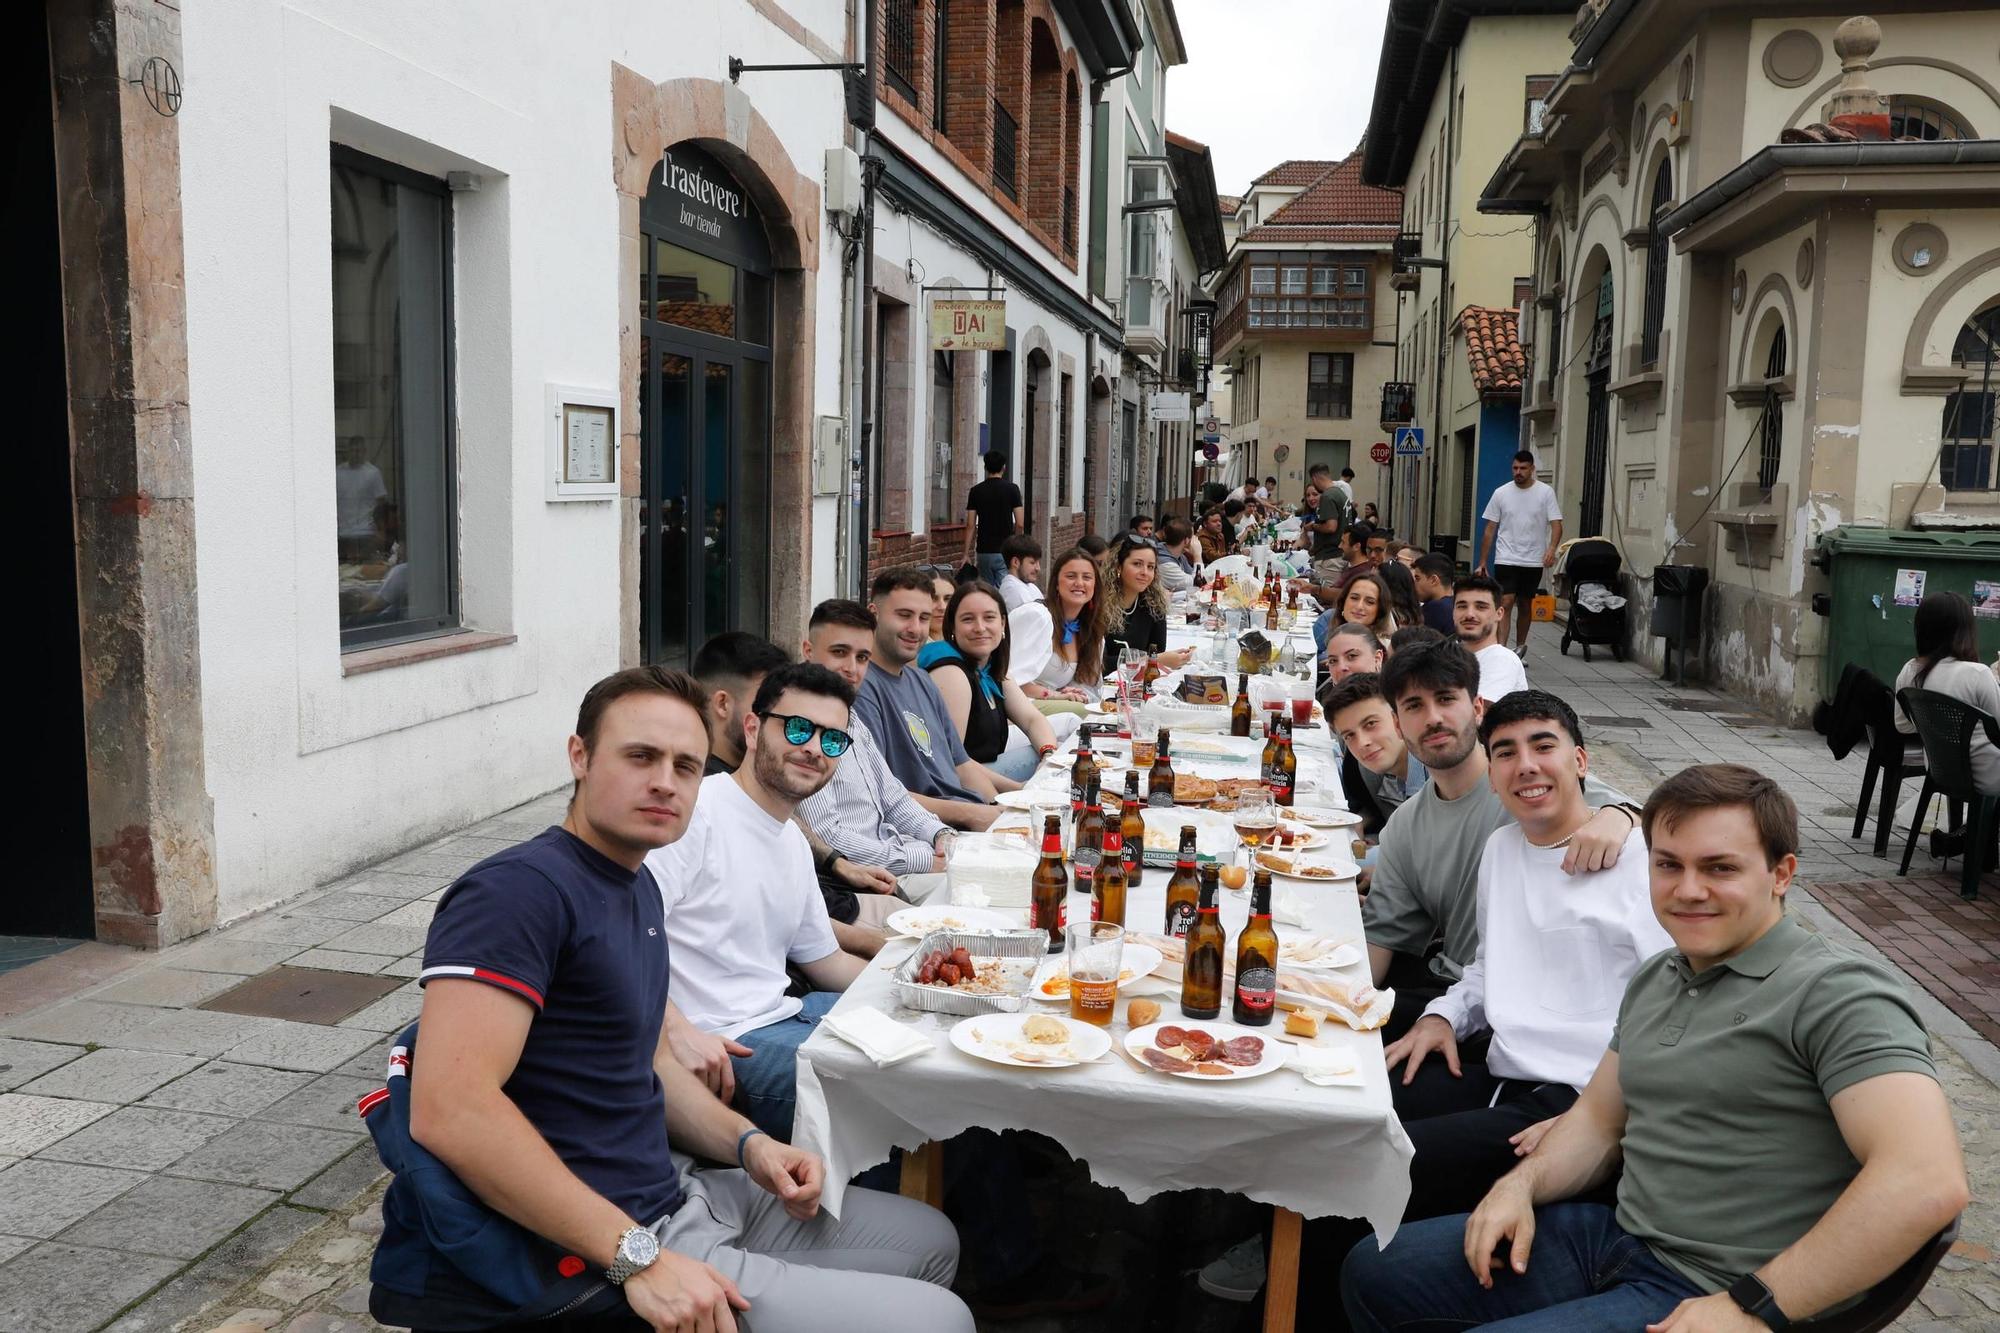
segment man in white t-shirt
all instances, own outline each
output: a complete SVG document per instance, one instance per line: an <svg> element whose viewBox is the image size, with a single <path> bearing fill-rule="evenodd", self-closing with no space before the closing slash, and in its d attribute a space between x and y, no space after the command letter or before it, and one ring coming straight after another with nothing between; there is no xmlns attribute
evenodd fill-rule
<svg viewBox="0 0 2000 1333"><path fill-rule="evenodd" d="M1522 658L1496 639L1498 628L1503 622L1500 585L1485 574L1474 573L1458 579L1454 585L1453 618L1461 644L1477 658L1480 668L1479 697L1491 703L1514 691L1529 688Z"/></svg>
<svg viewBox="0 0 2000 1333"><path fill-rule="evenodd" d="M1407 1220L1469 1211L1513 1165L1525 1132L1569 1109L1605 1054L1627 983L1642 961L1674 945L1652 910L1648 857L1642 832L1634 827L1614 865L1579 878L1562 870L1567 844L1595 815L1583 792L1589 762L1577 716L1565 701L1542 691L1522 690L1487 708L1479 725L1491 786L1512 822L1490 835L1479 865L1477 888L1478 950L1462 975L1405 1035L1384 1050L1391 1069L1406 1061L1391 1093L1415 1149ZM1417 1070L1433 1051L1442 1057L1453 1078L1416 1080ZM1461 1053L1460 1043L1490 1032L1483 1059Z"/></svg>
<svg viewBox="0 0 2000 1333"><path fill-rule="evenodd" d="M1535 461L1532 452L1522 449L1513 458L1511 483L1495 490L1483 514L1486 525L1477 572L1489 573L1503 589L1499 640L1504 643L1507 610L1515 609L1515 641L1517 654L1524 654L1532 618L1532 602L1561 542L1563 525L1558 501L1552 487L1535 479Z"/></svg>
<svg viewBox="0 0 2000 1333"><path fill-rule="evenodd" d="M1000 550L1007 569L998 586L1005 606L1009 612L1031 601L1041 601L1045 595L1039 585L1044 555L1040 542L1030 535L1017 533L1005 540Z"/></svg>
<svg viewBox="0 0 2000 1333"><path fill-rule="evenodd" d="M359 435L343 438L338 454L335 474L337 535L344 554L363 551L377 540L376 505L389 495L382 473L365 455L365 439Z"/></svg>
<svg viewBox="0 0 2000 1333"><path fill-rule="evenodd" d="M737 1109L777 1139L789 1142L794 1114L796 1051L866 963L839 947L815 874L812 853L793 816L798 803L826 786L847 746L853 688L826 667L802 662L781 667L766 675L744 720L745 759L736 772L706 776L683 838L648 854L646 861L663 895L673 997L666 1011L670 1045L684 1065L707 1064L705 1047L720 1043L730 1056ZM788 963L797 967L814 988L804 999L789 995Z"/></svg>

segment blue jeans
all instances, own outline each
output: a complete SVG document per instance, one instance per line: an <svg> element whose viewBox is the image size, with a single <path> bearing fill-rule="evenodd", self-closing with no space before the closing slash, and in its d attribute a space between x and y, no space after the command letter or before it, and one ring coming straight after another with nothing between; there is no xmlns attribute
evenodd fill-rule
<svg viewBox="0 0 2000 1333"><path fill-rule="evenodd" d="M736 1107L757 1126L782 1142L791 1142L796 1102L796 1071L797 1051L840 997L838 992L812 991L803 997L803 1007L796 1015L740 1035L739 1042L753 1051L749 1057L731 1057L737 1085Z"/></svg>
<svg viewBox="0 0 2000 1333"><path fill-rule="evenodd" d="M1706 1293L1661 1262L1647 1246L1618 1227L1610 1206L1566 1201L1538 1208L1528 1271L1520 1275L1497 1259L1491 1292L1480 1288L1463 1256L1465 1214L1406 1224L1386 1251L1365 1240L1350 1251L1342 1271L1343 1304L1355 1333L1446 1333L1480 1326L1494 1333L1592 1333L1616 1329L1636 1330L1665 1318L1681 1301Z"/></svg>
<svg viewBox="0 0 2000 1333"><path fill-rule="evenodd" d="M995 772L1013 781L1024 783L1035 774L1041 763L1041 756L1031 743L1023 743L1005 750L988 766Z"/></svg>
<svg viewBox="0 0 2000 1333"><path fill-rule="evenodd" d="M1005 556L996 552L983 552L976 555L976 563L982 579L997 587L1007 571Z"/></svg>

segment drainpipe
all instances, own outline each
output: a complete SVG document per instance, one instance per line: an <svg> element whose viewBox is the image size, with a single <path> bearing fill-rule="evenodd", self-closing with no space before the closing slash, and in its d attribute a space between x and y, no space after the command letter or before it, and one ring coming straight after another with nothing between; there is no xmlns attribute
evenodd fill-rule
<svg viewBox="0 0 2000 1333"><path fill-rule="evenodd" d="M1440 299L1437 335L1435 347L1433 429L1437 433L1430 459L1429 494L1426 521L1426 541L1435 534L1436 500L1446 425L1443 410L1446 400L1445 383L1450 362L1449 329L1452 316L1450 292L1450 229L1452 213L1452 175L1451 150L1454 141L1457 97L1457 52L1455 46L1451 54L1447 89L1445 129L1445 166L1440 214Z"/></svg>
<svg viewBox="0 0 2000 1333"><path fill-rule="evenodd" d="M854 342L857 371L853 387L856 427L850 449L853 469L848 494L850 581L847 589L858 599L867 564L867 545L871 535L867 512L874 498L872 491L875 454L872 333L875 321L875 295L872 282L874 252L873 219L878 171L871 167L868 156L871 131L856 131L863 170L863 201L855 223L860 230L860 246L849 297L851 338ZM863 76L870 99L874 97L878 37L876 4L866 0L864 25Z"/></svg>

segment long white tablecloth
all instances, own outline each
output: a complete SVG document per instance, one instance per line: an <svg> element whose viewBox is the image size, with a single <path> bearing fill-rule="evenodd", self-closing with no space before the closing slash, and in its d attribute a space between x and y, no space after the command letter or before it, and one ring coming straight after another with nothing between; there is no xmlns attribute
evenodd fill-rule
<svg viewBox="0 0 2000 1333"><path fill-rule="evenodd" d="M835 1010L868 1004L915 1026L934 1043L932 1053L880 1070L861 1052L821 1028L803 1045L799 1057L795 1140L823 1156L828 1164L827 1206L838 1215L845 1180L902 1149L948 1139L973 1127L1026 1129L1048 1135L1087 1165L1093 1178L1139 1202L1170 1189L1214 1188L1315 1216L1340 1215L1367 1219L1385 1244L1394 1234L1409 1192L1410 1145L1392 1109L1380 1038L1327 1021L1317 1043L1347 1054L1357 1071L1358 1086L1316 1086L1291 1069L1231 1084L1198 1083L1140 1069L1114 1050L1098 1063L1046 1070L1004 1067L961 1053L947 1039L958 1018L899 1008L889 974L915 944L896 941L846 991ZM1363 941L1357 899L1351 883L1305 890L1306 933ZM1164 872L1148 869L1143 886L1130 894L1127 921L1134 929L1157 931L1164 921ZM1220 909L1231 943L1247 918L1247 893L1224 891ZM1172 983L1158 997L1166 1021L1178 1016L1178 986ZM1069 919L1088 919L1088 900L1072 896ZM1123 996L1113 1042L1125 1035Z"/></svg>

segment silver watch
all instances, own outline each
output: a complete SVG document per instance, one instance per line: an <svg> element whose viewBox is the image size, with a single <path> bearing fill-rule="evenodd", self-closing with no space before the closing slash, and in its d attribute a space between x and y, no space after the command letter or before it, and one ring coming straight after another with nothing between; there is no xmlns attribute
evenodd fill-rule
<svg viewBox="0 0 2000 1333"><path fill-rule="evenodd" d="M622 1284L633 1275L647 1268L656 1261L660 1253L659 1239L651 1230L643 1227L634 1227L621 1234L615 1259L606 1271L606 1277L613 1284Z"/></svg>

